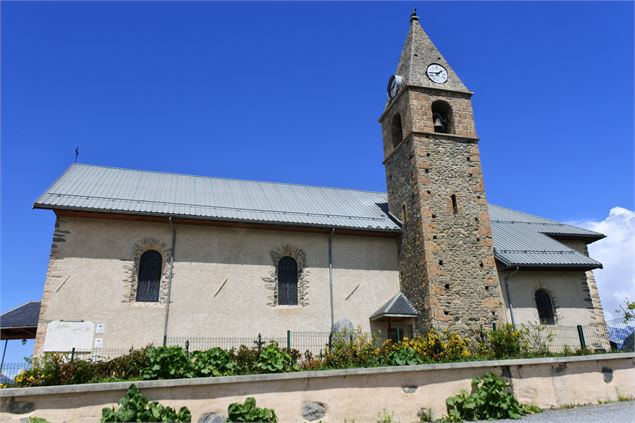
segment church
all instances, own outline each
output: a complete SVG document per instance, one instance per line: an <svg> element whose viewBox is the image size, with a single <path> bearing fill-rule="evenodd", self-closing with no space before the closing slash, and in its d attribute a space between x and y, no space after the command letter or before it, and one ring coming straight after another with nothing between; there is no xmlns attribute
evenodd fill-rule
<svg viewBox="0 0 635 423"><path fill-rule="evenodd" d="M602 238L602 234L487 203L471 100L472 94L443 57L413 15L395 74L388 79L386 107L379 118L382 133L387 192L379 192L196 176L78 164L71 165L34 203L34 208L53 210L56 221L36 336L35 352L125 348L164 343L170 337L206 338L243 337L259 334L282 337L287 332L327 332L342 322L389 337L420 333L432 328L470 333L497 323L541 323L554 328L579 325L605 326L602 308L592 270L603 266L588 256L587 245Z"/></svg>

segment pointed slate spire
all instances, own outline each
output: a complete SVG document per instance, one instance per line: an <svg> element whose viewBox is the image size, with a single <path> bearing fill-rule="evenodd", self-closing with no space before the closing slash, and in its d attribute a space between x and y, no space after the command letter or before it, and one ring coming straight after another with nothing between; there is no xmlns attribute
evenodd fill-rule
<svg viewBox="0 0 635 423"><path fill-rule="evenodd" d="M449 65L442 55L430 39L421 26L415 9L410 17L410 29L402 51L396 74L402 76L403 80L403 85L410 85L467 92L469 91ZM434 63L440 64L447 70L448 78L446 82L441 84L433 82L426 74L427 66Z"/></svg>

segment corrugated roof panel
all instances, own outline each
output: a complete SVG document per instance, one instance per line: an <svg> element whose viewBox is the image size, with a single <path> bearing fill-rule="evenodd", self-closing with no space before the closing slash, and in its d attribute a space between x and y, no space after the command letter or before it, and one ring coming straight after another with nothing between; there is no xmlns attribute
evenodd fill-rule
<svg viewBox="0 0 635 423"><path fill-rule="evenodd" d="M355 229L366 229L397 232L401 229L379 206L386 202L385 194L370 192L251 181L245 181L110 168L75 164L43 195L36 202L35 207L60 207L98 211L117 211L220 219L243 220L253 222L272 222L288 224L302 224Z"/></svg>
<svg viewBox="0 0 635 423"><path fill-rule="evenodd" d="M546 234L558 233L596 239L601 238L601 234L552 221L512 210L490 205L489 207L495 253L496 257L508 266L535 267L568 267L595 268L602 267L600 263L576 251Z"/></svg>
<svg viewBox="0 0 635 423"><path fill-rule="evenodd" d="M309 186L205 177L74 164L35 202L34 207L158 215L182 216L220 220L314 226L392 232L400 232L400 225L387 214L386 193ZM590 240L600 239L604 235L540 217L489 204L496 257L505 264L516 266L574 266L601 267L601 264L575 251L546 234L581 237Z"/></svg>

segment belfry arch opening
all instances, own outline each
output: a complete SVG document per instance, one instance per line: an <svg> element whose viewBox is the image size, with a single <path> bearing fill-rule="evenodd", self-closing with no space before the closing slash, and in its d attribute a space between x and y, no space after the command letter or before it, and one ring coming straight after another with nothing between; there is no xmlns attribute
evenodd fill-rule
<svg viewBox="0 0 635 423"><path fill-rule="evenodd" d="M393 116L391 123L391 134L393 147L397 146L401 143L403 136L401 118L399 112Z"/></svg>
<svg viewBox="0 0 635 423"><path fill-rule="evenodd" d="M447 102L440 100L438 100L433 102L431 106L433 122L434 132L441 133L454 133L453 115L451 106Z"/></svg>

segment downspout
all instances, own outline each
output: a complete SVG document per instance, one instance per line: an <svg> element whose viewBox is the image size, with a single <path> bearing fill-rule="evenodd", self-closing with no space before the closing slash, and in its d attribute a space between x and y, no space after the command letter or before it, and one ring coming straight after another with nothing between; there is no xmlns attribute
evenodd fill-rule
<svg viewBox="0 0 635 423"><path fill-rule="evenodd" d="M173 270L175 250L176 232L176 228L174 224L171 215L169 219L172 234L171 251L169 265L167 300L165 318L164 324L163 339L163 346L166 346L167 342L167 337L169 317L170 306L171 298L171 290L173 275Z"/></svg>
<svg viewBox="0 0 635 423"><path fill-rule="evenodd" d="M335 232L335 228L332 229L329 235L328 242L328 254L329 276L330 303L330 315L331 331L333 330L334 324L334 305L333 282L333 272L332 249L332 239Z"/></svg>
<svg viewBox="0 0 635 423"><path fill-rule="evenodd" d="M507 273L504 279L504 283L506 294L508 304L510 312L511 320L512 325L515 326L515 321L512 303L511 299L511 295L509 285L509 279L519 271L519 266L515 266L517 267L511 272Z"/></svg>

